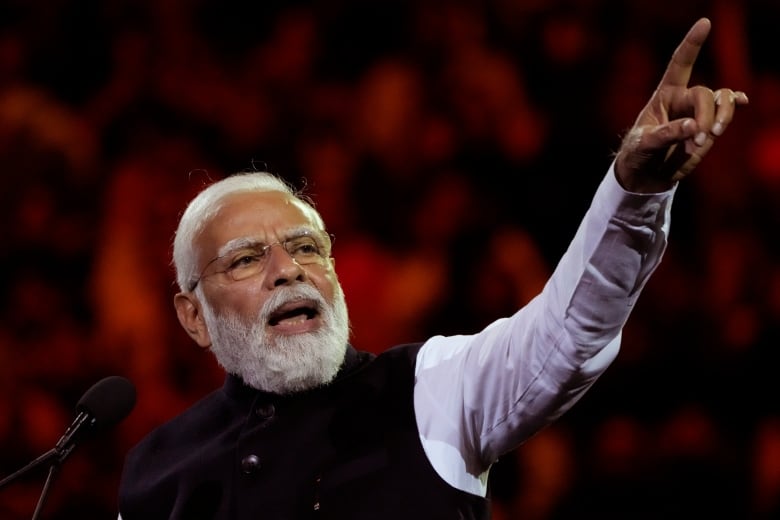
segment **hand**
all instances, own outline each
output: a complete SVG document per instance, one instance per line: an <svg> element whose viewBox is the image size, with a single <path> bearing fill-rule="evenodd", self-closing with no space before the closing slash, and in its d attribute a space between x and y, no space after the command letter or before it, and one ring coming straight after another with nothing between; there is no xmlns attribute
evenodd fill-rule
<svg viewBox="0 0 780 520"><path fill-rule="evenodd" d="M682 42L674 52L660 83L647 104L640 113L634 125L624 138L615 160L615 169L618 179L625 189L636 192L659 192L670 188L673 184L692 172L713 146L715 138L723 134L733 117L736 106L748 104L747 95L743 92L724 88L714 91L704 86L688 87L694 63L709 33L711 25L708 19L702 18L694 24Z"/></svg>

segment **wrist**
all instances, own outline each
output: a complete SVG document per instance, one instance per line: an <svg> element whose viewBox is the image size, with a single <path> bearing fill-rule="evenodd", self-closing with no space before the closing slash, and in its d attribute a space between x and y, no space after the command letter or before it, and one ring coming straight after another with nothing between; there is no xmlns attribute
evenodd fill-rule
<svg viewBox="0 0 780 520"><path fill-rule="evenodd" d="M654 175L640 168L626 164L621 155L618 155L615 161L615 165L614 169L616 178L621 187L628 192L637 193L659 193L667 191L671 189L675 186L676 182L660 173Z"/></svg>

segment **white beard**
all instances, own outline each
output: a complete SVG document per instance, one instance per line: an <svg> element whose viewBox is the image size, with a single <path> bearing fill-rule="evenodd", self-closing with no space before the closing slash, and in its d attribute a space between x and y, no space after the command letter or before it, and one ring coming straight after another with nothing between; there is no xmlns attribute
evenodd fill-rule
<svg viewBox="0 0 780 520"><path fill-rule="evenodd" d="M232 312L216 315L204 298L203 315L212 343L210 348L219 363L227 372L241 377L246 384L260 390L280 394L288 394L322 386L333 380L344 359L349 335L348 315L345 299L340 286L336 284L333 305L329 305L317 289L307 284L297 284L292 286L278 287L260 310L256 319L248 323ZM323 325L316 331L290 335L276 335L267 333L267 325L271 314L283 304L300 299L308 299L316 301Z"/></svg>

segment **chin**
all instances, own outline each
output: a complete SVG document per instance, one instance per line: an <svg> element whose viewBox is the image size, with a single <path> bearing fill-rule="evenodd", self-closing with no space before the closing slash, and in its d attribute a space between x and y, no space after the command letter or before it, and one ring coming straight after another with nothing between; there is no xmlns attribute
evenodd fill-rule
<svg viewBox="0 0 780 520"><path fill-rule="evenodd" d="M346 341L336 343L332 341L324 342L315 334L278 335L270 344L245 350L246 355L253 351L254 357L243 356L234 373L243 379L245 383L260 390L280 394L289 394L313 389L326 385L332 381L342 365L347 346Z"/></svg>

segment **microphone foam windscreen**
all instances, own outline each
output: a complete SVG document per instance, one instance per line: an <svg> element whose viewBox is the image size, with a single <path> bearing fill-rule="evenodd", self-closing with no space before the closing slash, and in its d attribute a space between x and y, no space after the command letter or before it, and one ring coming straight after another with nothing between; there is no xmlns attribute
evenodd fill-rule
<svg viewBox="0 0 780 520"><path fill-rule="evenodd" d="M124 419L135 406L136 398L136 391L134 385L126 378L119 376L109 376L97 382L82 396L77 405L76 410L87 412L95 418L95 426L101 428L114 425Z"/></svg>

